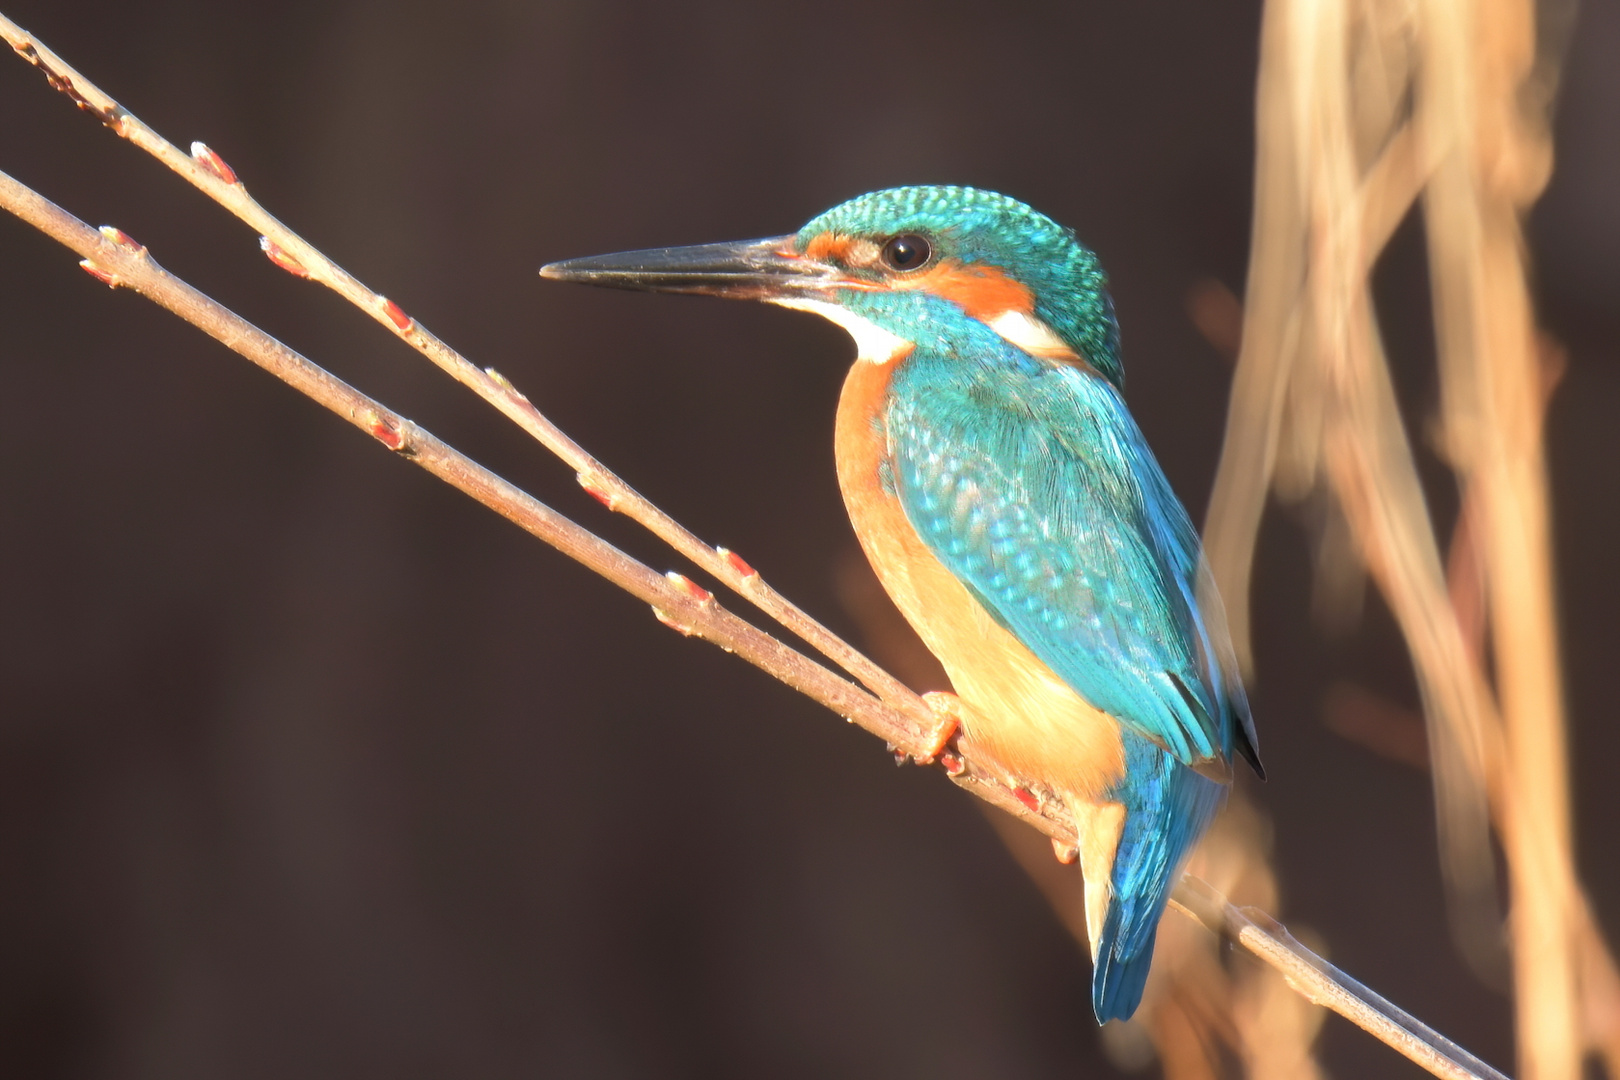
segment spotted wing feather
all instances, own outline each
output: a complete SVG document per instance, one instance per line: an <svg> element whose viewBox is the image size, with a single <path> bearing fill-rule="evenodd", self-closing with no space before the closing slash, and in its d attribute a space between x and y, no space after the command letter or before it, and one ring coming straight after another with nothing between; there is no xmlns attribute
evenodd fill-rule
<svg viewBox="0 0 1620 1080"><path fill-rule="evenodd" d="M1252 728L1246 701L1230 663L1223 619L1210 626L1198 608L1203 563L1196 533L1114 386L1069 365L978 363L965 378L960 358L913 356L896 375L885 418L896 495L925 544L1034 653L1088 700L1188 765L1229 760L1234 747L1254 761Z"/></svg>

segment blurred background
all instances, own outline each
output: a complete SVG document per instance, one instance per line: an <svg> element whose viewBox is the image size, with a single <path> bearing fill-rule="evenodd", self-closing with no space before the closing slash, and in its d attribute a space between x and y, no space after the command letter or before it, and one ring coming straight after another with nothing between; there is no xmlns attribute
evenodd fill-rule
<svg viewBox="0 0 1620 1080"><path fill-rule="evenodd" d="M0 1074L20 1076L1060 1077L1112 1071L1087 1004L1088 961L968 798L927 770L897 769L878 742L712 647L672 635L632 601L138 297L99 286L66 251L8 216L0 233ZM174 142L207 141L270 210L481 365L495 365L588 448L706 539L734 548L813 613L859 640L837 584L854 544L831 471L831 417L851 345L830 323L770 308L567 288L538 280L539 264L580 254L781 234L847 196L898 183L971 183L1015 194L1076 229L1109 268L1124 336L1129 403L1196 521L1203 518L1225 421L1232 360L1198 299L1243 287L1249 237L1259 3L760 4L247 2L6 0L2 9ZM1512 1066L1511 1005L1457 957L1445 924L1430 785L1424 770L1328 729L1325 705L1346 685L1416 708L1406 646L1373 592L1359 625L1330 634L1311 619L1312 556L1297 516L1273 510L1261 533L1254 585L1255 705L1270 781L1246 791L1269 821L1281 919L1314 933L1337 964L1493 1063ZM1620 7L1581 7L1554 119L1555 174L1529 225L1537 304L1569 363L1547 417L1580 870L1610 939L1620 932L1620 737L1607 684L1616 651L1620 296ZM335 296L272 268L244 227L7 58L0 66L0 167L92 223L120 225L170 270L662 570L674 557L582 494L565 468ZM1379 264L1374 285L1403 409L1418 436L1437 403L1423 239L1409 221ZM1334 1075L1421 1075L1386 1048L1329 1018L1319 1058ZM1457 506L1450 473L1423 447L1419 463L1442 522Z"/></svg>

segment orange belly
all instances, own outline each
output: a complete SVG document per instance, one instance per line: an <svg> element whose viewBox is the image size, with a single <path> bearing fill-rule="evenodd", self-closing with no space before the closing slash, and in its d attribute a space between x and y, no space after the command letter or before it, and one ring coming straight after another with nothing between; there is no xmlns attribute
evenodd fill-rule
<svg viewBox="0 0 1620 1080"><path fill-rule="evenodd" d="M944 666L963 705L963 733L1019 775L1042 782L1073 801L1098 802L1123 775L1123 750L1118 722L1085 701L1011 633L995 621L966 588L924 545L894 495L884 492L878 471L887 451L881 413L897 358L886 362L858 359L847 376L839 406L835 443L839 483L857 535L878 576L897 606Z"/></svg>

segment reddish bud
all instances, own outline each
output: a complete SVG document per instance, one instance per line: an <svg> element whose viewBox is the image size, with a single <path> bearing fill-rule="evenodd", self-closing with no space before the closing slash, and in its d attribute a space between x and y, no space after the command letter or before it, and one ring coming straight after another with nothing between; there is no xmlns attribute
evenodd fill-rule
<svg viewBox="0 0 1620 1080"><path fill-rule="evenodd" d="M261 236L260 243L261 249L274 264L284 270L298 277L309 278L309 271L297 260L267 237Z"/></svg>
<svg viewBox="0 0 1620 1080"><path fill-rule="evenodd" d="M965 771L966 765L962 757L954 753L945 752L938 755L938 762L950 776L959 776Z"/></svg>
<svg viewBox="0 0 1620 1080"><path fill-rule="evenodd" d="M368 431L391 451L399 451L404 445L405 441L404 437L395 425L389 420L373 412L368 418Z"/></svg>
<svg viewBox="0 0 1620 1080"><path fill-rule="evenodd" d="M514 384L502 374L492 367L488 367L483 370L489 378L502 392L506 398L532 415L539 417L538 411L524 394L516 388Z"/></svg>
<svg viewBox="0 0 1620 1080"><path fill-rule="evenodd" d="M693 632L692 627L678 622L657 607L653 607L652 612L659 622L685 636L691 636Z"/></svg>
<svg viewBox="0 0 1620 1080"><path fill-rule="evenodd" d="M666 572L666 578L680 590L700 603L709 603L713 598L713 594L700 586L684 575L674 571Z"/></svg>
<svg viewBox="0 0 1620 1080"><path fill-rule="evenodd" d="M146 249L121 230L111 226L101 226L99 230L105 239L135 254L144 254Z"/></svg>
<svg viewBox="0 0 1620 1080"><path fill-rule="evenodd" d="M576 474L576 479L586 492L610 510L616 511L618 499L615 495L599 486L591 479L587 477L584 473Z"/></svg>
<svg viewBox="0 0 1620 1080"><path fill-rule="evenodd" d="M116 274L102 268L89 259L83 259L79 264L88 274L112 288L117 288L121 281Z"/></svg>
<svg viewBox="0 0 1620 1080"><path fill-rule="evenodd" d="M1019 802L1032 812L1038 813L1040 808L1039 801L1033 793L1021 787L1013 787L1012 792Z"/></svg>
<svg viewBox="0 0 1620 1080"><path fill-rule="evenodd" d="M70 77L57 72L48 65L31 42L24 41L11 45L19 55L43 72L49 85L54 89L65 94L80 108L95 114L110 126L121 127L122 117L116 106L109 106L105 109L96 107L83 96L74 85Z"/></svg>
<svg viewBox="0 0 1620 1080"><path fill-rule="evenodd" d="M240 183L235 173L222 158L205 144L195 140L191 145L191 156L200 167L228 185Z"/></svg>
<svg viewBox="0 0 1620 1080"><path fill-rule="evenodd" d="M81 109L88 111L93 111L93 106L78 90L70 77L56 73L45 68L48 83L52 88L66 95Z"/></svg>
<svg viewBox="0 0 1620 1080"><path fill-rule="evenodd" d="M1061 863L1066 865L1074 863L1078 857L1077 848L1073 845L1053 837L1051 841L1056 859Z"/></svg>
<svg viewBox="0 0 1620 1080"><path fill-rule="evenodd" d="M718 548L717 551L728 564L740 575L745 578L758 577L758 572L738 554L726 548Z"/></svg>
<svg viewBox="0 0 1620 1080"><path fill-rule="evenodd" d="M378 299L382 302L384 312L388 317L401 332L408 331L413 325L413 321L395 302L379 295Z"/></svg>

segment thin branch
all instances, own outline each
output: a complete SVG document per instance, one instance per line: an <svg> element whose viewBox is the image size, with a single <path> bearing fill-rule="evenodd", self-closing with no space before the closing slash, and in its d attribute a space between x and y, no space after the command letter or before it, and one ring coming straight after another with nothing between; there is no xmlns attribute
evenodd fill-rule
<svg viewBox="0 0 1620 1080"><path fill-rule="evenodd" d="M1172 905L1218 934L1232 938L1283 975L1292 987L1315 1003L1332 1009L1436 1076L1454 1080L1507 1080L1506 1076L1346 974L1304 946L1270 916L1254 908L1238 909L1202 880L1185 874L1173 895Z"/></svg>
<svg viewBox="0 0 1620 1080"><path fill-rule="evenodd" d="M86 271L113 287L128 287L164 307L369 434L391 450L434 474L650 605L662 622L685 635L700 637L732 652L886 741L895 751L917 759L925 753L935 718L925 705L921 720L886 703L721 607L708 592L678 573L659 574L466 457L410 421L352 387L159 266L145 248L114 227L93 228L0 171L0 206L82 255ZM1052 837L1073 844L1074 825L1059 800L1024 783L1000 781L1012 773L980 750L969 763L965 755L944 755L940 766L955 782Z"/></svg>
<svg viewBox="0 0 1620 1080"><path fill-rule="evenodd" d="M222 158L201 142L193 142L190 156L182 152L26 31L0 13L0 37L45 75L51 86L100 119L112 131L158 159L260 234L261 247L272 261L286 271L329 287L478 395L571 467L582 487L611 510L626 514L848 672L879 696L916 719L925 721L932 713L915 693L776 591L739 554L704 542L610 471L544 415L512 383L493 368L479 368L426 329L391 300L369 288L273 216L256 201Z"/></svg>
<svg viewBox="0 0 1620 1080"><path fill-rule="evenodd" d="M141 246L119 230L107 226L98 231L0 171L0 206L82 255L84 269L110 286L130 288L189 322L410 460L653 606L661 621L684 634L704 638L735 654L916 758L924 750L929 724L914 725L910 717L720 607L709 594L681 575L656 573L336 377L160 267ZM1441 1077L1500 1080L1504 1078L1324 962L1290 962L1285 954L1303 952L1268 916L1242 913L1194 878L1183 877L1178 909L1238 942L1284 974L1297 992L1351 1020ZM940 766L954 782L1069 848L1075 844L1075 827L1061 801L1020 779L969 743L960 759L953 756ZM1433 1037L1414 1051L1413 1027Z"/></svg>

